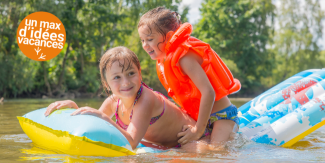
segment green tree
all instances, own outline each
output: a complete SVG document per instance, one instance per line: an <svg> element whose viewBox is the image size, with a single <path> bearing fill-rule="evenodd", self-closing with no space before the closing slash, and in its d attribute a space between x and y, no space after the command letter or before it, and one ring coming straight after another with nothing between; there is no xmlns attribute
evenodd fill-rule
<svg viewBox="0 0 325 163"><path fill-rule="evenodd" d="M323 9L322 11L318 0L305 0L305 4L299 3L302 1L296 0L282 0L277 11L277 19L279 26L275 31L274 35L272 36L273 40L271 44L271 51L276 54L276 66L273 70L274 75L272 84L275 84L303 70L314 68L323 68L325 64L323 57L325 57L321 53L321 46L319 43L323 35L323 31L324 27L322 23L325 19L325 13Z"/></svg>
<svg viewBox="0 0 325 163"><path fill-rule="evenodd" d="M31 7L26 1L20 0L15 0L11 1L5 0L0 2L0 96L11 96L15 97L22 93L31 91L31 90L35 84L33 78L36 74L32 68L40 66L37 63L31 62L29 58L25 57L20 51L16 42L16 31L21 20L30 13L34 10Z"/></svg>
<svg viewBox="0 0 325 163"><path fill-rule="evenodd" d="M143 1L133 0L91 0L87 1L81 0L62 0L58 1L46 0L6 0L0 2L0 96L11 97L38 97L45 95L55 97L64 97L66 92L100 94L102 91L98 67L98 63L102 54L108 49L117 46L127 46L138 54L141 62L142 70L145 81L151 85L160 84L155 71L155 62L142 50L140 41L137 32L137 24L141 15L154 7L165 6L173 10L177 11L178 5L180 1L166 0ZM62 22L66 30L67 37L65 46L59 55L49 61L42 62L38 62L31 60L22 54L17 44L15 37L17 28L20 22L28 15L37 11L42 11L49 12L57 16ZM188 11L186 8L183 13L185 19Z"/></svg>
<svg viewBox="0 0 325 163"><path fill-rule="evenodd" d="M261 84L261 78L270 75L270 70L273 64L272 55L267 51L266 47L270 32L272 32L272 27L268 20L273 20L275 7L270 0L205 0L202 4L202 8L200 9L202 18L194 28L194 36L210 44L213 49L223 58L232 71L235 77L241 81L242 89L239 93L242 94L250 94L257 90L252 89L258 89Z"/></svg>

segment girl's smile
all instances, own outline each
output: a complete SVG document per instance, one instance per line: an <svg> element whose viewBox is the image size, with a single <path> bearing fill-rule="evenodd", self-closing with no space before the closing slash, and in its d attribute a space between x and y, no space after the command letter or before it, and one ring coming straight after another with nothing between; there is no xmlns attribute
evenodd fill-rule
<svg viewBox="0 0 325 163"><path fill-rule="evenodd" d="M147 52L149 55L153 55L154 54L154 50Z"/></svg>
<svg viewBox="0 0 325 163"><path fill-rule="evenodd" d="M132 87L125 89L121 89L121 91L125 91L125 92L129 91L133 89L133 87Z"/></svg>
<svg viewBox="0 0 325 163"><path fill-rule="evenodd" d="M167 39L163 37L163 35L157 32L154 28L150 28L146 25L141 27L138 29L139 34L142 44L143 49L148 53L153 60L162 59L166 57L166 54L164 48L165 48Z"/></svg>

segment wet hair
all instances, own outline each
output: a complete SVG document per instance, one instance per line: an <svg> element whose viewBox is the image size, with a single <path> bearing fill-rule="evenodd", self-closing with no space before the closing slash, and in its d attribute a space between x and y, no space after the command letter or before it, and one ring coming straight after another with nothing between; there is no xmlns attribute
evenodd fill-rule
<svg viewBox="0 0 325 163"><path fill-rule="evenodd" d="M150 31L150 35L149 33L150 36L152 32L152 28L154 29L162 35L164 39L163 43L166 39L166 36L169 31L175 31L179 28L182 23L180 19L180 15L176 12L170 10L163 7L158 7L151 10L146 13L141 17L138 25L138 29L141 27L146 25L149 29ZM159 49L158 45L163 42L160 42L157 46Z"/></svg>
<svg viewBox="0 0 325 163"><path fill-rule="evenodd" d="M134 52L127 48L122 46L118 46L120 47L115 47L108 50L104 53L100 60L99 69L100 69L101 79L102 84L107 95L109 96L109 90L106 86L106 84L109 88L106 78L106 72L110 70L111 67L114 62L119 62L119 66L122 67L122 73L124 70L128 70L132 65L132 63L136 66L139 71L141 72L140 63L138 59L138 58ZM121 64L120 60L124 60L123 64L122 62Z"/></svg>

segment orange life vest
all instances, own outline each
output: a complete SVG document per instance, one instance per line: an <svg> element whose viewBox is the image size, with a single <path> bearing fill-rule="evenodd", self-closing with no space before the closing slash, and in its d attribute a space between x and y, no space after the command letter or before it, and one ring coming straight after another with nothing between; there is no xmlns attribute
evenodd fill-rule
<svg viewBox="0 0 325 163"><path fill-rule="evenodd" d="M199 90L187 75L183 74L180 66L178 63L180 58L187 54L189 48L190 48L203 58L203 62L201 65L212 85L216 94L215 101L219 100L227 95L238 92L241 87L239 80L233 78L232 74L228 68L215 51L211 50L210 45L190 36L192 32L192 26L188 23L184 23L175 31L173 35L167 43L165 48L166 56L165 62L163 59L157 60L156 66L159 79L162 84L168 92L168 95L186 112L194 119L197 120L198 116L201 97L201 94Z"/></svg>

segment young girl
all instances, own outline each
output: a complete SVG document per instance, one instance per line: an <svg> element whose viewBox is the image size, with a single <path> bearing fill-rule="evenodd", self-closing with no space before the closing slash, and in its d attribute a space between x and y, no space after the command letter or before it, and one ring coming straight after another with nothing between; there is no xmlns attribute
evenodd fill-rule
<svg viewBox="0 0 325 163"><path fill-rule="evenodd" d="M211 143L221 143L227 141L232 133L237 131L239 120L237 116L237 109L229 100L227 94L238 92L240 88L240 84L238 80L233 78L231 73L217 54L212 50L208 44L190 36L193 27L188 23L181 24L180 16L176 13L162 7L158 7L149 11L141 17L138 26L138 31L142 44L143 49L148 53L153 60L157 60L157 72L160 80L168 92L168 95L172 97L176 103L180 105L184 111L197 121L195 125L185 125L182 131L178 135L180 138L178 142L184 144L194 140L198 140L205 130L208 122L208 127L213 128L211 138Z"/></svg>
<svg viewBox="0 0 325 163"><path fill-rule="evenodd" d="M175 147L178 143L177 133L181 131L183 125L195 125L195 121L186 114L181 111L176 105L168 100L161 94L153 91L141 81L141 74L140 63L136 55L130 50L124 47L117 47L109 50L101 57L99 68L100 68L101 80L107 94L111 91L112 95L107 98L102 105L99 110L88 107L79 108L76 103L70 100L60 101L53 103L49 105L45 114L47 116L54 110L68 107L78 109L71 115L85 114L89 114L97 116L107 121L113 125L127 138L133 149L137 147L138 143L144 138L150 142L167 147ZM111 118L116 114L116 123L113 122ZM209 134L208 128L204 134Z"/></svg>

